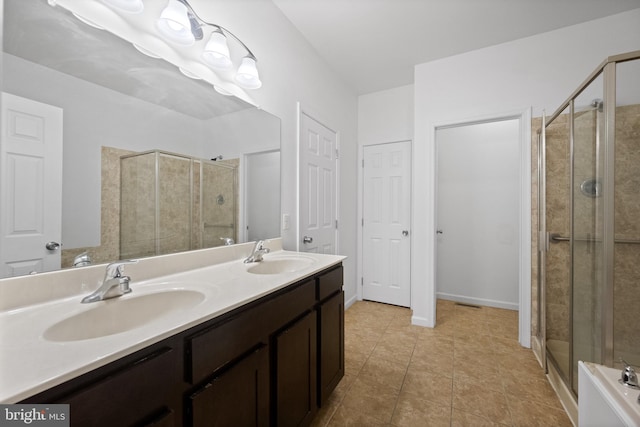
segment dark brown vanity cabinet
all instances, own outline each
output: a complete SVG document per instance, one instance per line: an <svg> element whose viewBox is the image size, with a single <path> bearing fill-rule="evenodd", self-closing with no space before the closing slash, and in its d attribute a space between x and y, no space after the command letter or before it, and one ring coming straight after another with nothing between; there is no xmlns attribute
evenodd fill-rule
<svg viewBox="0 0 640 427"><path fill-rule="evenodd" d="M71 426L234 426L305 426L310 424L318 409L326 400L344 374L344 310L342 266L337 265L204 323L25 400L24 403L69 403Z"/></svg>

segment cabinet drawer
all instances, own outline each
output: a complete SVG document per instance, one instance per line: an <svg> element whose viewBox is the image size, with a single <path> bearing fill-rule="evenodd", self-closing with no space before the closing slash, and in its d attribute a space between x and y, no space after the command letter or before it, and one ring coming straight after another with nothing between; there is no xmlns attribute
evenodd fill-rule
<svg viewBox="0 0 640 427"><path fill-rule="evenodd" d="M340 266L318 277L317 288L317 299L322 300L336 292L342 289L343 283L343 268L344 267Z"/></svg>
<svg viewBox="0 0 640 427"><path fill-rule="evenodd" d="M166 347L147 355L128 365L121 368L102 379L66 397L60 399L58 403L66 403L70 405L72 426L106 426L144 424L152 423L159 418L167 418L158 415L163 414L173 415L172 400L176 394L174 388L176 383L175 368L176 363L175 350ZM136 396L133 403L131 397Z"/></svg>
<svg viewBox="0 0 640 427"><path fill-rule="evenodd" d="M263 315L265 311L262 305L250 310L242 312L226 321L187 339L186 344L187 353L185 371L186 381L192 384L198 383L226 364L242 355L262 341L265 334Z"/></svg>
<svg viewBox="0 0 640 427"><path fill-rule="evenodd" d="M263 321L268 327L270 333L275 331L281 328L305 312L312 309L315 303L315 281L309 280L292 290L278 296L266 304L267 310L266 316Z"/></svg>

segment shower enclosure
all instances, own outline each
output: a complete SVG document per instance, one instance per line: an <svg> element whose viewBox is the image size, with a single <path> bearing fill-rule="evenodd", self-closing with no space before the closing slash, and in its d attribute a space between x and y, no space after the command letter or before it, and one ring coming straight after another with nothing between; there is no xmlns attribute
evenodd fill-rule
<svg viewBox="0 0 640 427"><path fill-rule="evenodd" d="M224 245L230 239L237 241L238 205L237 164L204 160L157 150L121 156L120 258L125 259L165 254Z"/></svg>
<svg viewBox="0 0 640 427"><path fill-rule="evenodd" d="M640 51L607 58L547 121L543 117L539 150L539 296L539 312L537 338L542 348L548 369L555 371L570 391L577 397L577 362L582 360L618 367L621 359L640 367L640 201Z"/></svg>

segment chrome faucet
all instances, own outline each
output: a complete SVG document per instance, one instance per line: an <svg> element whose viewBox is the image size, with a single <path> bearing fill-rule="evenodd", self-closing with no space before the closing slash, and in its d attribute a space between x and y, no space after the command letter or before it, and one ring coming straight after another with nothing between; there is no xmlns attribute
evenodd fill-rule
<svg viewBox="0 0 640 427"><path fill-rule="evenodd" d="M621 378L619 382L624 385L636 389L640 388L640 384L639 384L637 375L633 367L628 363L624 359L620 358L620 362L624 364L624 368L621 374ZM640 402L640 395L639 400Z"/></svg>
<svg viewBox="0 0 640 427"><path fill-rule="evenodd" d="M258 240L255 245L250 256L245 259L243 263L261 262L263 255L270 252L269 248L264 247L264 240Z"/></svg>
<svg viewBox="0 0 640 427"><path fill-rule="evenodd" d="M138 262L138 260L125 260L108 264L102 284L96 291L82 299L81 303L89 303L121 296L130 292L130 277L123 275L124 265L129 264L134 264Z"/></svg>

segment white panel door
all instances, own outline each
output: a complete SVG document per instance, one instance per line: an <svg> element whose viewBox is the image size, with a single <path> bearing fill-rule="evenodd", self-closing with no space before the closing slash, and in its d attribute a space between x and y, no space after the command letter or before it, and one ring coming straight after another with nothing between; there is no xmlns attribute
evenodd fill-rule
<svg viewBox="0 0 640 427"><path fill-rule="evenodd" d="M337 200L336 178L337 162L337 136L335 132L329 129L302 112L300 123L300 221L299 227L300 245L300 251L330 254L336 254L337 224L336 220Z"/></svg>
<svg viewBox="0 0 640 427"><path fill-rule="evenodd" d="M364 147L363 178L364 182L363 205L363 299L409 307L411 286L410 276L411 166L411 142L402 142L369 146Z"/></svg>
<svg viewBox="0 0 640 427"><path fill-rule="evenodd" d="M62 181L62 109L2 92L2 132L0 146L0 164L1 168L0 185L1 216L0 257L1 264L0 277L8 277L60 269L60 248L54 246L61 243Z"/></svg>

